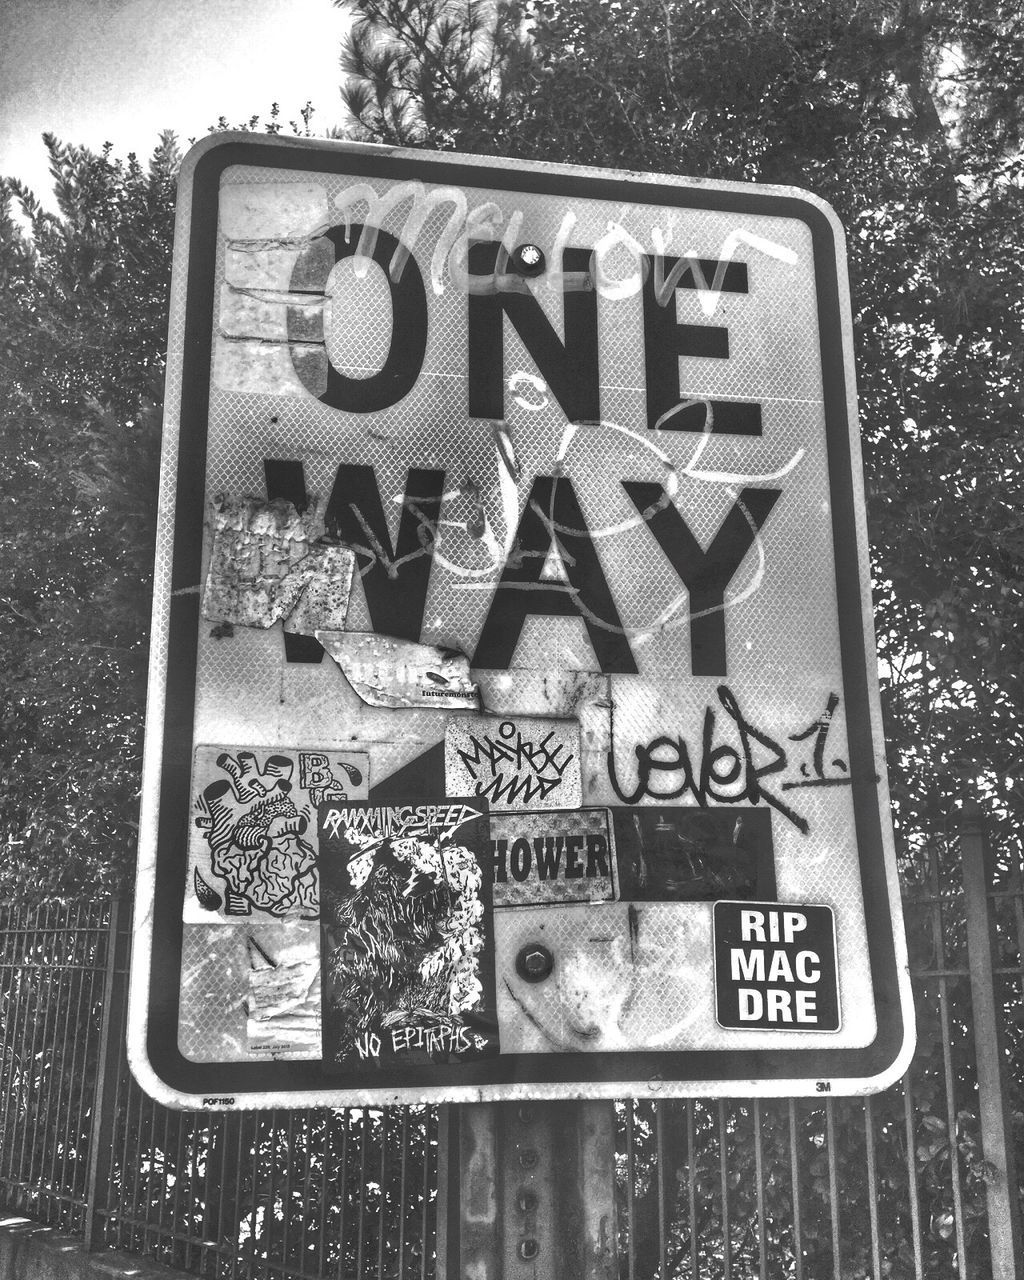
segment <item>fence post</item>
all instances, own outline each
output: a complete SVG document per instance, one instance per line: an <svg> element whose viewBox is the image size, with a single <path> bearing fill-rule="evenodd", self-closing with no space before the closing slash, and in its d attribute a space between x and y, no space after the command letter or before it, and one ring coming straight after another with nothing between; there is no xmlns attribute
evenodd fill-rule
<svg viewBox="0 0 1024 1280"><path fill-rule="evenodd" d="M993 1280L1023 1280L1024 1260L1021 1256L1021 1230L1009 1096L1005 1037L995 989L995 970L999 958L995 915L988 895L989 857L981 813L973 807L965 811L958 828L964 888L982 1140L984 1158L995 1170L993 1179L986 1184L990 1244Z"/></svg>
<svg viewBox="0 0 1024 1280"><path fill-rule="evenodd" d="M439 1147L437 1280L615 1280L617 1272L614 1178L615 1117L613 1103L565 1101L476 1104L445 1107L441 1117Z"/></svg>
<svg viewBox="0 0 1024 1280"><path fill-rule="evenodd" d="M123 1001L118 998L123 992L123 983L118 984L119 969L124 969L125 950L121 927L122 903L112 899L108 924L99 1044L92 1108L86 1190L86 1206L84 1239L87 1250L93 1248L98 1212L98 1197L100 1190L109 1188L113 1144L119 1059L122 1053Z"/></svg>

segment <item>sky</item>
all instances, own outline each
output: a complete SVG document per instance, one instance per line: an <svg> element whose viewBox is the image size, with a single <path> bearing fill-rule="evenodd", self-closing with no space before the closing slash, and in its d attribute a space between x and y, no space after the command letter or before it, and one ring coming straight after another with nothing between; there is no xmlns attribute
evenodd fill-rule
<svg viewBox="0 0 1024 1280"><path fill-rule="evenodd" d="M134 150L142 159L152 152L161 129L173 129L184 146L224 114L233 125L256 114L266 119L272 102L278 101L286 127L309 99L317 110L311 126L318 133L344 120L339 94L338 52L348 18L328 0L0 0L0 175L21 178L52 208L47 158L40 134L48 130L64 141L99 148L108 140L121 157Z"/></svg>

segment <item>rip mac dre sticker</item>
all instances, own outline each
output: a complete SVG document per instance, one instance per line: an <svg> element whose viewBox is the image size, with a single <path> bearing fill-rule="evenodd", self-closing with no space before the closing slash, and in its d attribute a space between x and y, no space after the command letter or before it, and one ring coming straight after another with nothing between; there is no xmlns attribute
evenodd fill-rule
<svg viewBox="0 0 1024 1280"><path fill-rule="evenodd" d="M183 919L189 923L213 923L250 918L255 920L318 919L319 885L315 842L317 807L326 801L341 802L367 795L369 759L365 753L274 747L265 748L201 746L195 752L192 779L194 805Z"/></svg>
<svg viewBox="0 0 1024 1280"><path fill-rule="evenodd" d="M608 811L602 808L521 813L493 813L490 824L494 885L495 907L562 903L610 901L614 898L614 854Z"/></svg>
<svg viewBox="0 0 1024 1280"><path fill-rule="evenodd" d="M325 1065L339 1070L369 1062L448 1063L498 1053L495 995L486 802L454 799L446 803L386 806L322 803L318 816L322 885L323 1040Z"/></svg>
<svg viewBox="0 0 1024 1280"><path fill-rule="evenodd" d="M837 1031L840 1026L834 917L831 907L801 904L716 902L713 907L716 1006L718 1024L724 1028L820 1031Z"/></svg>

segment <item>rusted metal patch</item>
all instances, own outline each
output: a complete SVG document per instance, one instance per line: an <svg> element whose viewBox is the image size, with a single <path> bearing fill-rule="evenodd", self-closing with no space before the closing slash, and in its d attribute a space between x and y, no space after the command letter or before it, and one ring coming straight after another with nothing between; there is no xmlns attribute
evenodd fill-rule
<svg viewBox="0 0 1024 1280"><path fill-rule="evenodd" d="M582 806L579 722L515 716L452 720L446 728L445 747L446 786L449 794L473 794L487 797L493 809L567 809Z"/></svg>
<svg viewBox="0 0 1024 1280"><path fill-rule="evenodd" d="M339 629L345 626L354 567L354 554L348 547L323 541L315 535L321 524L316 500L302 514L288 501L218 495L211 504L212 550L203 601L203 616L213 622L265 629L283 620L285 630L312 635L318 628Z"/></svg>
<svg viewBox="0 0 1024 1280"><path fill-rule="evenodd" d="M614 900L615 856L608 811L600 808L573 810L551 810L538 813L496 813L491 815L491 847L494 864L494 906L499 907L554 905L569 902L597 902Z"/></svg>
<svg viewBox="0 0 1024 1280"><path fill-rule="evenodd" d="M479 687L470 679L468 658L463 654L444 648L368 633L318 629L315 634L362 701L371 706L390 709L423 708L442 710L476 710L479 706ZM452 790L449 786L448 795L472 794L472 789Z"/></svg>

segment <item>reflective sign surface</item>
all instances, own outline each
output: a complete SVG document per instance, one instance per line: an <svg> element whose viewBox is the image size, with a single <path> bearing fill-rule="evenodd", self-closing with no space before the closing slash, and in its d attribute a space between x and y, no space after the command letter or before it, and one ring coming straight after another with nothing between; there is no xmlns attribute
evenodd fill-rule
<svg viewBox="0 0 1024 1280"><path fill-rule="evenodd" d="M910 1057L909 1003L877 706L842 235L829 209L801 192L222 134L195 147L182 174L174 285L130 1045L139 1080L162 1100L193 1106L500 1098L870 1091L897 1077Z"/></svg>

